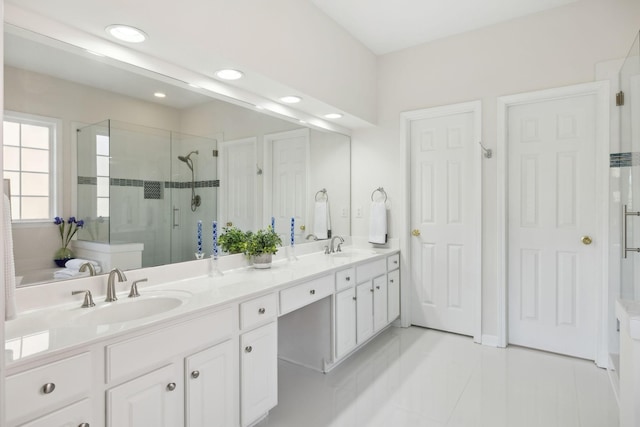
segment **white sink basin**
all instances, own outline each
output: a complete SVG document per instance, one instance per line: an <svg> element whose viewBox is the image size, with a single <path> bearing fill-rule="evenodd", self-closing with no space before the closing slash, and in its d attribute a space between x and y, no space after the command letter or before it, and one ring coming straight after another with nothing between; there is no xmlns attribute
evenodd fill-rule
<svg viewBox="0 0 640 427"><path fill-rule="evenodd" d="M330 254L331 257L340 258L352 258L362 256L368 256L377 254L374 250L362 249L355 249L352 248L348 249L343 249L343 251Z"/></svg>
<svg viewBox="0 0 640 427"><path fill-rule="evenodd" d="M86 324L103 325L132 321L164 313L179 307L186 301L182 298L172 296L158 295L158 296L131 298L122 298L114 302L92 308L83 309L82 313L73 321Z"/></svg>

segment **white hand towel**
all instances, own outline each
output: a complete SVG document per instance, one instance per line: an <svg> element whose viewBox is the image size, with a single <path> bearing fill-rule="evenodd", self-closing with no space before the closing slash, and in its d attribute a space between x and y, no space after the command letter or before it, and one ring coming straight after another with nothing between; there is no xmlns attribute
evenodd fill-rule
<svg viewBox="0 0 640 427"><path fill-rule="evenodd" d="M11 220L10 200L5 193L3 202L4 208L3 232L4 236L4 274L5 296L5 318L7 321L16 317L15 292L16 287L15 266L14 261L13 242Z"/></svg>
<svg viewBox="0 0 640 427"><path fill-rule="evenodd" d="M81 272L78 270L70 269L64 268L66 269L56 270L54 273L54 279L62 279L77 278L82 277L89 276L90 272Z"/></svg>
<svg viewBox="0 0 640 427"><path fill-rule="evenodd" d="M66 269L79 270L81 266L85 263L89 263L93 265L95 267L99 267L100 264L96 261L76 258L68 261L65 264Z"/></svg>
<svg viewBox="0 0 640 427"><path fill-rule="evenodd" d="M313 232L318 239L326 239L330 237L330 221L329 206L328 201L315 201L314 218L314 228Z"/></svg>
<svg viewBox="0 0 640 427"><path fill-rule="evenodd" d="M372 202L370 210L369 242L376 244L383 244L387 243L387 215L385 202L379 201L381 202Z"/></svg>

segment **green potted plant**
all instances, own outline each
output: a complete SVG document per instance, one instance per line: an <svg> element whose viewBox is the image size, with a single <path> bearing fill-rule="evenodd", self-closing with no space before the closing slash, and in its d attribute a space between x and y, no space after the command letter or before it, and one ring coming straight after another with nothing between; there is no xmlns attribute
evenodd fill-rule
<svg viewBox="0 0 640 427"><path fill-rule="evenodd" d="M252 234L250 231L244 232L236 227L224 227L223 232L218 238L218 243L224 252L227 252L231 254L244 253L246 250L248 238Z"/></svg>
<svg viewBox="0 0 640 427"><path fill-rule="evenodd" d="M272 255L277 253L278 249L278 246L282 245L282 240L269 225L266 229L262 229L249 235L247 240L245 253L251 260L255 268L260 268L265 269L271 267Z"/></svg>

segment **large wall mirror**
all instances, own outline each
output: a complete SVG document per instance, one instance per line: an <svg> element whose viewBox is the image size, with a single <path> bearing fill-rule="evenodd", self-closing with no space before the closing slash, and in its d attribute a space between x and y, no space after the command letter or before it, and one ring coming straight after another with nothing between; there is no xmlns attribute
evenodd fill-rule
<svg viewBox="0 0 640 427"><path fill-rule="evenodd" d="M53 216L75 216L85 222L78 236L81 240L112 246L142 245L139 266L145 267L195 259L197 221L203 222L203 253L211 254L211 221L217 221L222 228L229 223L244 230L262 228L275 220L276 230L288 243L291 217L296 219L295 241L302 242L313 232L317 201L329 201L332 234L350 235L350 140L348 136L319 130L211 97L204 90L190 87L182 82L103 57L41 35L5 24L5 119L24 126L24 136L32 123L52 122L52 160L45 166L31 170L19 150L31 149L28 142L18 147L4 147L4 178L11 178L12 195L22 194L23 200L13 199L13 210L19 209L23 219L14 221L12 228L17 275L22 277L22 285L52 281L56 268L52 257L61 244L58 228L53 223ZM32 221L30 217L43 196L38 189L50 188L48 195L57 207L48 220Z"/></svg>

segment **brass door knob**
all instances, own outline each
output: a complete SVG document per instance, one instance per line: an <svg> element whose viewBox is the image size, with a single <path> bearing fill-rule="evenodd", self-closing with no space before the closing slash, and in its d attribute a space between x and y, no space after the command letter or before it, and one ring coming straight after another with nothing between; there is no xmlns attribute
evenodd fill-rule
<svg viewBox="0 0 640 427"><path fill-rule="evenodd" d="M305 231L306 230L306 226L305 225L301 225L300 228L301 231Z"/></svg>
<svg viewBox="0 0 640 427"><path fill-rule="evenodd" d="M590 245L592 242L592 238L589 236L583 236L582 235L581 240L584 245Z"/></svg>
<svg viewBox="0 0 640 427"><path fill-rule="evenodd" d="M232 227L233 225L233 223L231 222L227 222L226 225L228 227Z"/></svg>
<svg viewBox="0 0 640 427"><path fill-rule="evenodd" d="M416 237L418 237L422 234L421 233L419 229L416 229L412 230L411 234Z"/></svg>

